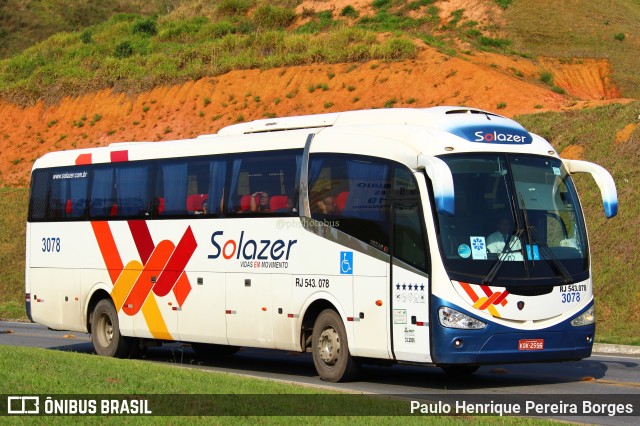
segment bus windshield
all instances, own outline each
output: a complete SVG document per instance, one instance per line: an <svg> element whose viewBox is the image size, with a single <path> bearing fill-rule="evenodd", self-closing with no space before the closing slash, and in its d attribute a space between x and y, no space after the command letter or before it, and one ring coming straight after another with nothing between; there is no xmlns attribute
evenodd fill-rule
<svg viewBox="0 0 640 426"><path fill-rule="evenodd" d="M451 278L455 280L501 286L543 286L567 284L588 278L588 251L586 233L576 192L572 180L559 159L530 155L492 153L494 154L458 154L439 157L450 167L454 179L455 197L455 215L439 214L440 243L445 266Z"/></svg>

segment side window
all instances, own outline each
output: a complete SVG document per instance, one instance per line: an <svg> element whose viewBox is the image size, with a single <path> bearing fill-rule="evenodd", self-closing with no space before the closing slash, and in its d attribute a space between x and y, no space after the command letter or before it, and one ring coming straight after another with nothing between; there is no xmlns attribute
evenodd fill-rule
<svg viewBox="0 0 640 426"><path fill-rule="evenodd" d="M31 179L30 199L29 212L29 221L42 221L48 219L48 203L50 188L50 180L51 176L48 170L41 169L33 171Z"/></svg>
<svg viewBox="0 0 640 426"><path fill-rule="evenodd" d="M393 185L394 204L393 209L393 256L420 270L426 271L428 264L427 252L425 248L426 235L424 231L420 203L420 199L415 178L410 170L402 166L395 166Z"/></svg>
<svg viewBox="0 0 640 426"><path fill-rule="evenodd" d="M30 197L29 216L29 221L83 219L86 214L89 173L87 169L56 168L54 169L40 169L33 172L32 177Z"/></svg>
<svg viewBox="0 0 640 426"><path fill-rule="evenodd" d="M85 218L87 198L88 174L86 171L79 171L76 169L53 169L51 177L51 190L49 200L50 219Z"/></svg>
<svg viewBox="0 0 640 426"><path fill-rule="evenodd" d="M121 218L146 218L149 214L149 184L151 166L147 163L131 163L97 165L92 171L92 182L90 193L89 213L91 218L106 218L110 219Z"/></svg>
<svg viewBox="0 0 640 426"><path fill-rule="evenodd" d="M313 219L326 220L334 227L367 243L380 250L388 252L389 240L389 226L391 175L389 162L377 158L340 155L314 155L311 159L309 174L310 190L310 205Z"/></svg>
<svg viewBox="0 0 640 426"><path fill-rule="evenodd" d="M234 156L231 162L231 176L229 184L229 191L227 213L236 214L274 214L293 215L297 211L298 193L297 183L300 170L301 158L301 152L295 151L287 151L285 152L268 152L250 153Z"/></svg>
<svg viewBox="0 0 640 426"><path fill-rule="evenodd" d="M224 185L227 167L227 161L225 157L202 158L195 157L190 159L168 160L158 163L151 210L154 217L167 216L201 215L203 217L220 214L223 207Z"/></svg>

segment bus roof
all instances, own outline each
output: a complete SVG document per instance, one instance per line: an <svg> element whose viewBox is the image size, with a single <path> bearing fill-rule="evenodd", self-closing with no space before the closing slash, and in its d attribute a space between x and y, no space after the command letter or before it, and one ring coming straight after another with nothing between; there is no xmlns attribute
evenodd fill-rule
<svg viewBox="0 0 640 426"><path fill-rule="evenodd" d="M337 152L379 156L396 160L416 168L418 155L439 155L457 152L485 151L490 152L524 152L557 156L551 145L539 136L530 133L514 120L482 110L464 107L434 107L421 109L402 108L366 110L266 119L227 126L214 135L203 135L194 139L160 142L121 142L112 144L107 147L91 148L49 153L37 160L33 168L151 159L288 149L303 149L309 134L316 134L311 147L311 152Z"/></svg>

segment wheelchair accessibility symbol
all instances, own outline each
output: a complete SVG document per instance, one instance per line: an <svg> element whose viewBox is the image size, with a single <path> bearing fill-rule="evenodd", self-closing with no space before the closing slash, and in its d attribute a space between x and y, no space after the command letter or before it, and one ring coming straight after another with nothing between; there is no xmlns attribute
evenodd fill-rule
<svg viewBox="0 0 640 426"><path fill-rule="evenodd" d="M340 252L340 273L343 274L353 274L353 252Z"/></svg>

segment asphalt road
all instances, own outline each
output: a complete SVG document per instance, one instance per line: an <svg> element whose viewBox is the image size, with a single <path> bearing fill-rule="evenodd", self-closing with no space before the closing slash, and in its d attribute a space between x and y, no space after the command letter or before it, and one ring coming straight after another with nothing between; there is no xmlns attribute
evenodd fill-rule
<svg viewBox="0 0 640 426"><path fill-rule="evenodd" d="M260 377L346 391L400 396L407 398L423 396L448 398L453 397L460 399L461 395L476 396L497 401L523 394L533 398L544 397L559 401L575 396L596 401L604 395L623 401L631 399L640 407L640 356L597 354L587 359L575 362L485 366L480 368L476 374L462 379L451 378L438 368L403 365L395 365L391 367L364 366L358 382L333 384L322 382L316 374L310 354L243 348L234 356L225 360L213 361L198 359L189 346L177 343L149 349L143 357L150 362L169 363L206 370L227 372L255 377ZM10 322L0 322L0 345L36 347L93 354L93 349L89 335L77 333L53 331L36 324ZM615 416L583 417L555 415L551 418L585 423L609 425L636 425L640 421L637 416Z"/></svg>

